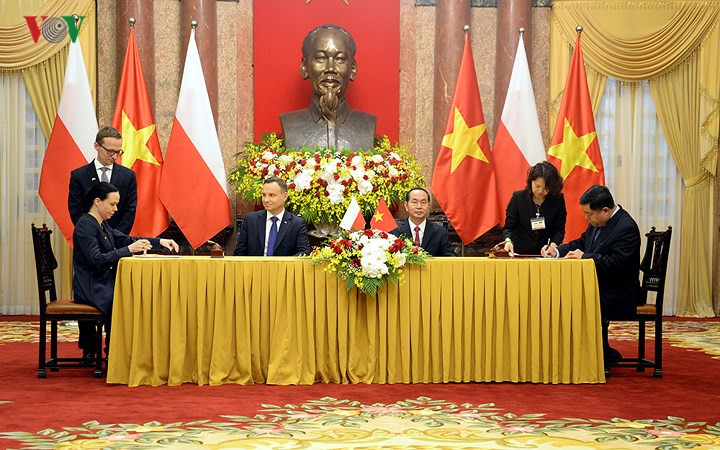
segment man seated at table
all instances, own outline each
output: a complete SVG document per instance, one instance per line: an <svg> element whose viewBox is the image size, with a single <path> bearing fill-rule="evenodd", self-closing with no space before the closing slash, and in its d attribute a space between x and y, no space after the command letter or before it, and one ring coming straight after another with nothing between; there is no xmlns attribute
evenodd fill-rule
<svg viewBox="0 0 720 450"><path fill-rule="evenodd" d="M409 215L408 219L397 221L398 227L390 233L399 236L403 236L412 240L416 245L421 247L425 250L432 256L457 256L450 243L447 229L441 225L435 224L427 220L430 210L430 194L425 188L417 187L410 190L406 195L404 206Z"/></svg>
<svg viewBox="0 0 720 450"><path fill-rule="evenodd" d="M641 239L638 226L629 213L616 204L608 188L604 186L594 185L581 196L580 204L589 223L585 232L577 239L548 250L542 249L543 256L594 260L597 273L601 305L601 316L605 327L608 320L628 319L635 316L636 307L642 299L639 281L640 251ZM609 346L605 332L603 346L606 365L619 362L622 357L620 353Z"/></svg>
<svg viewBox="0 0 720 450"><path fill-rule="evenodd" d="M262 190L262 202L265 209L261 211L252 212L245 215L244 220L237 236L237 243L234 256L296 256L310 253L310 247L306 225L303 219L285 210L284 206L288 196L287 184L281 178L271 177L265 180Z"/></svg>

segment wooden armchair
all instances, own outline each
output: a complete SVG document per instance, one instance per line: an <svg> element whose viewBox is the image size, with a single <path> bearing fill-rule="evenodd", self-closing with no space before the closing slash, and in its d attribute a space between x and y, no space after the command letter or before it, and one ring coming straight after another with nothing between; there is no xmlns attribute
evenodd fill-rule
<svg viewBox="0 0 720 450"><path fill-rule="evenodd" d="M38 371L38 378L47 378L46 369L57 372L60 368L73 367L77 368L82 367L87 368L87 361L82 358L59 358L57 350L57 333L58 321L66 320L87 321L93 322L97 329L97 343L96 348L102 349L102 332L103 316L100 310L90 305L75 303L69 300L57 300L54 272L58 265L50 244L50 236L52 232L44 224L40 229L31 224L38 286L40 314L39 362ZM102 377L102 354L99 350L96 354L94 377ZM47 322L51 323L50 352L50 358L46 360L46 332Z"/></svg>
<svg viewBox="0 0 720 450"><path fill-rule="evenodd" d="M643 273L641 286L643 291L644 299L643 304L638 306L636 311L637 316L634 320L638 321L638 354L636 358L624 358L610 367L635 367L638 372L642 372L647 368L654 368L653 376L658 378L662 377L662 326L664 291L668 260L672 231L670 225L667 230L662 232L656 231L654 226L646 235L647 239L647 247L640 268ZM647 359L645 353L645 322L654 322L655 339L654 352L654 361ZM656 300L654 304L647 303L647 292L656 292ZM607 328L603 331L607 334Z"/></svg>

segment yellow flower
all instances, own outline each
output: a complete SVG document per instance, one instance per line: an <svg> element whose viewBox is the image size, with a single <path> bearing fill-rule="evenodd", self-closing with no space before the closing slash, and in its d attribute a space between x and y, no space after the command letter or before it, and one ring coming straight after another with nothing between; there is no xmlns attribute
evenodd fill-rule
<svg viewBox="0 0 720 450"><path fill-rule="evenodd" d="M616 427L621 428L632 428L637 429L650 427L653 425L636 422L619 422L614 424Z"/></svg>
<svg viewBox="0 0 720 450"><path fill-rule="evenodd" d="M716 435L709 434L703 433L697 434L687 434L678 438L681 440L693 443L695 444L708 445L720 444L720 436Z"/></svg>

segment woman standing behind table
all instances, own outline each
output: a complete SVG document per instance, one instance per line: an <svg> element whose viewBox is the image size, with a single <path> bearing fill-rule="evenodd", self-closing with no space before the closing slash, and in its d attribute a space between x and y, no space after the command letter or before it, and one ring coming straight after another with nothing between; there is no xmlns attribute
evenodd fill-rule
<svg viewBox="0 0 720 450"><path fill-rule="evenodd" d="M106 333L106 353L109 346L110 334L110 322L112 310L114 285L117 265L120 258L151 249L164 247L177 252L179 247L173 239L150 239L130 237L119 231L112 229L106 222L117 210L117 206L120 200L118 189L110 183L101 182L91 188L83 200L83 208L88 213L82 215L76 223L73 235L73 292L75 302L93 305L103 313ZM84 352L84 358L92 358L95 352L95 334L92 326L81 330L79 346Z"/></svg>
<svg viewBox="0 0 720 450"><path fill-rule="evenodd" d="M505 250L520 254L530 254L539 255L542 249L554 248L563 241L567 214L564 198L562 192L563 182L556 169L552 164L545 161L535 165L529 169L525 189L513 193L506 210L506 221L503 229L504 245Z"/></svg>

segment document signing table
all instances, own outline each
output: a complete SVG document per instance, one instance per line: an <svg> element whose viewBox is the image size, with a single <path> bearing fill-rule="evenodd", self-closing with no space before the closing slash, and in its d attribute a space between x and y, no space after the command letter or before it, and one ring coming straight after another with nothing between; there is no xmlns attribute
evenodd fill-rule
<svg viewBox="0 0 720 450"><path fill-rule="evenodd" d="M593 260L559 260L464 258L437 258L428 260L426 267L406 266L400 285L391 284L374 298L346 288L343 280L306 260L293 258L205 257L153 258L127 257L119 262L115 292L107 382L134 386L190 383L216 385L226 383L248 384L377 383L514 382L563 383L604 383L599 294Z"/></svg>

